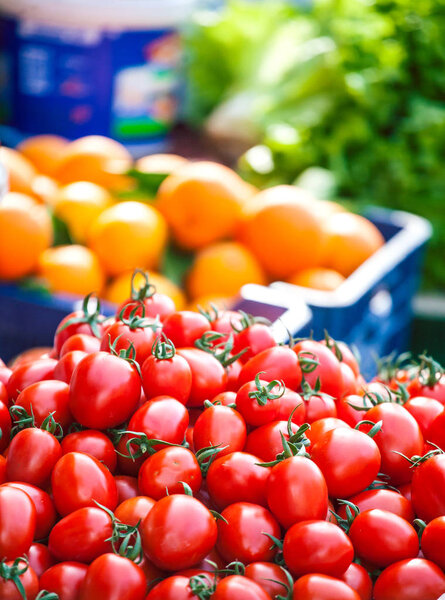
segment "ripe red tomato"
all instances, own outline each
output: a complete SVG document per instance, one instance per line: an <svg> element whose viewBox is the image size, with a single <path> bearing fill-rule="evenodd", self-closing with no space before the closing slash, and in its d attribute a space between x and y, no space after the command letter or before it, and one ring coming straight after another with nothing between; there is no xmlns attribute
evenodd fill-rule
<svg viewBox="0 0 445 600"><path fill-rule="evenodd" d="M396 452L401 453L408 457L422 454L424 440L419 426L413 416L400 405L392 402L385 402L375 406L365 413L364 419L376 423L382 420L382 429L375 435L374 440L379 448L381 455L381 470L391 478L391 482L396 485L410 482L414 473L410 463Z"/></svg>
<svg viewBox="0 0 445 600"><path fill-rule="evenodd" d="M375 583L374 590L374 600L437 600L445 591L445 576L438 566L428 560L417 558L410 560L404 560L391 565L382 572Z"/></svg>
<svg viewBox="0 0 445 600"><path fill-rule="evenodd" d="M360 386L357 380L356 376L350 367L344 362L340 362L340 367L342 379L342 397L349 395L358 393L360 389Z"/></svg>
<svg viewBox="0 0 445 600"><path fill-rule="evenodd" d="M271 468L260 466L262 461L254 455L244 452L234 452L221 457L217 456L208 469L206 480L208 491L213 502L220 510L236 502L248 502L267 507L267 485Z"/></svg>
<svg viewBox="0 0 445 600"><path fill-rule="evenodd" d="M142 366L142 384L147 400L160 395L168 395L173 397L183 404L186 405L190 395L192 384L192 372L188 363L182 356L176 353L173 346L170 346L171 350L165 359L156 357L156 345L153 351L154 353L148 356ZM158 349L159 345L163 342L158 342Z"/></svg>
<svg viewBox="0 0 445 600"><path fill-rule="evenodd" d="M261 376L263 380L268 381L276 380L283 381L286 387L297 392L301 383L302 378L302 374L297 355L290 348L282 346L275 346L264 350L247 361L241 370L238 381L239 386L253 380L258 373L263 372Z"/></svg>
<svg viewBox="0 0 445 600"><path fill-rule="evenodd" d="M121 350L127 351L132 343L134 350L134 359L141 365L151 354L152 347L157 335L157 330L161 327L152 319L141 319L138 316L134 322L129 321L125 323L119 320L112 324L103 332L101 340L100 350L106 352L111 352L110 346L112 346L118 354ZM141 326L137 326L139 321Z"/></svg>
<svg viewBox="0 0 445 600"><path fill-rule="evenodd" d="M7 389L5 384L1 381L0 382L0 401L6 405L4 406L9 406L9 399ZM1 370L1 366L0 368Z"/></svg>
<svg viewBox="0 0 445 600"><path fill-rule="evenodd" d="M426 440L438 446L443 450L445 449L445 411L441 411L432 421L428 428L426 435ZM432 400L429 401L432 402Z"/></svg>
<svg viewBox="0 0 445 600"><path fill-rule="evenodd" d="M351 542L342 529L336 525L326 521L311 520L297 523L288 529L284 538L283 553L286 564L292 574L297 577L312 573L319 573L339 577L348 569L354 557L354 550Z"/></svg>
<svg viewBox="0 0 445 600"><path fill-rule="evenodd" d="M338 418L344 421L352 427L355 427L358 423L364 419L364 411L359 410L358 408L372 408L372 404L369 398L362 395L353 394L351 395L347 395L337 401L336 405Z"/></svg>
<svg viewBox="0 0 445 600"><path fill-rule="evenodd" d="M270 327L262 323L253 323L239 332L234 337L234 341L233 354L237 354L243 350L248 349L240 357L242 363L245 363L254 356L267 349L277 345Z"/></svg>
<svg viewBox="0 0 445 600"><path fill-rule="evenodd" d="M196 600L197 596L192 591L190 587L190 577L182 575L174 575L167 578L160 582L150 591L145 600ZM212 580L209 575L209 587L211 586Z"/></svg>
<svg viewBox="0 0 445 600"><path fill-rule="evenodd" d="M246 566L244 575L258 584L272 599L284 593L285 587L289 583L284 571L279 565L271 562L253 562Z"/></svg>
<svg viewBox="0 0 445 600"><path fill-rule="evenodd" d="M328 340L324 339L321 343L327 346L334 354L340 361L348 366L353 372L356 378L360 375L360 367L357 358L349 347L345 342L333 340L332 338L328 338Z"/></svg>
<svg viewBox="0 0 445 600"><path fill-rule="evenodd" d="M422 552L425 558L433 562L443 570L445 569L445 556L443 551L445 540L445 515L434 519L428 523L422 534L421 541L421 546Z"/></svg>
<svg viewBox="0 0 445 600"><path fill-rule="evenodd" d="M338 418L332 417L326 417L313 422L309 430L305 434L312 446L318 442L327 432L337 428L350 428L350 426L342 420Z"/></svg>
<svg viewBox="0 0 445 600"><path fill-rule="evenodd" d="M64 382L68 384L71 382L72 376L77 366L88 354L82 351L73 351L65 354L60 358L54 370L54 379Z"/></svg>
<svg viewBox="0 0 445 600"><path fill-rule="evenodd" d="M104 464L111 472L115 472L117 462L115 449L110 439L103 433L96 430L89 429L75 432L67 435L61 442L62 453L66 454L70 452L81 452L92 456Z"/></svg>
<svg viewBox="0 0 445 600"><path fill-rule="evenodd" d="M249 433L246 440L245 451L259 457L263 461L268 462L273 461L279 453L283 451L283 447L281 433L287 441L289 439L288 424L286 421L274 421L258 428ZM298 428L294 423L291 423L291 429L294 434Z"/></svg>
<svg viewBox="0 0 445 600"><path fill-rule="evenodd" d="M33 414L36 426L40 427L45 419L52 413L55 421L64 428L72 422L72 417L69 408L69 386L65 382L54 380L44 380L32 384L24 389L19 395L16 400L15 405L23 407L29 414Z"/></svg>
<svg viewBox="0 0 445 600"><path fill-rule="evenodd" d="M277 420L277 416L281 397L284 391L283 387L279 381L273 386L266 381L259 379L259 373L256 379L241 386L238 391L236 397L236 407L243 417L247 425L257 427L272 421Z"/></svg>
<svg viewBox="0 0 445 600"><path fill-rule="evenodd" d="M38 578L48 569L55 564L56 560L51 554L46 545L39 543L32 543L27 553L27 557L31 568L36 574Z"/></svg>
<svg viewBox="0 0 445 600"><path fill-rule="evenodd" d="M361 512L372 509L379 509L391 512L411 523L414 519L414 512L410 501L406 499L403 495L391 490L383 489L375 489L371 490L366 490L347 499L357 506ZM347 515L345 505L341 505L336 512L344 519Z"/></svg>
<svg viewBox="0 0 445 600"><path fill-rule="evenodd" d="M52 500L48 493L37 487L28 483L11 481L3 485L23 490L30 498L34 505L36 513L36 517L34 539L37 540L46 539L56 520L56 513L53 501Z"/></svg>
<svg viewBox="0 0 445 600"><path fill-rule="evenodd" d="M145 312L146 317L154 318L159 317L160 321L164 321L166 317L175 312L176 309L174 301L167 295L151 290L146 295L143 289L142 292L138 290L133 293L132 297L121 304L116 313L116 314L120 315L122 312L123 318L129 318L130 314L135 307L135 304L139 302L143 302L144 310L140 307L135 314L140 317Z"/></svg>
<svg viewBox="0 0 445 600"><path fill-rule="evenodd" d="M286 389L284 393L279 400L279 404L276 416L274 420L278 420L287 421L292 413L292 422L300 425L304 423L306 419L306 410L305 403L300 395L292 390Z"/></svg>
<svg viewBox="0 0 445 600"><path fill-rule="evenodd" d="M404 405L404 408L415 418L426 440L430 440L428 433L429 427L438 415L444 411L444 405L438 401L430 398L418 397L409 399Z"/></svg>
<svg viewBox="0 0 445 600"><path fill-rule="evenodd" d="M108 469L92 456L77 452L71 452L60 457L53 470L51 482L55 506L59 514L64 516L80 508L91 506L95 507L97 502L113 511L117 504L117 490L115 481Z"/></svg>
<svg viewBox="0 0 445 600"><path fill-rule="evenodd" d="M142 522L140 527L143 547L145 553L152 562L161 569L172 571L188 568L195 565L205 557L215 545L217 536L217 528L214 518L207 508L198 500L190 496L174 494L163 498L157 502Z"/></svg>
<svg viewBox="0 0 445 600"><path fill-rule="evenodd" d="M57 360L50 358L45 358L30 362L18 365L13 371L7 382L7 389L9 398L15 401L22 390L36 382L49 379L54 379L54 370L57 364Z"/></svg>
<svg viewBox="0 0 445 600"><path fill-rule="evenodd" d="M285 529L300 521L313 520L324 520L328 511L328 492L326 483L322 473L316 464L307 458L300 456L295 456L286 459L274 466L271 470L268 485L268 504L271 511Z"/></svg>
<svg viewBox="0 0 445 600"><path fill-rule="evenodd" d="M12 440L9 446L6 467L6 471L7 479L11 481L19 481L32 484L38 487L45 487L48 483L52 473L54 466L62 455L61 447L57 439L48 431L35 428L28 428L20 431Z"/></svg>
<svg viewBox="0 0 445 600"><path fill-rule="evenodd" d="M114 477L117 488L118 496L118 502L119 504L128 499L133 498L137 496L139 492L137 484L137 478L125 475L119 475Z"/></svg>
<svg viewBox="0 0 445 600"><path fill-rule="evenodd" d="M321 574L308 574L298 579L294 586L293 591L292 600L361 600L357 592L344 582L329 576Z"/></svg>
<svg viewBox="0 0 445 600"><path fill-rule="evenodd" d="M85 297L84 302L83 309L71 313L62 319L57 328L54 338L53 344L56 356L60 356L62 347L66 341L72 336L78 334L84 334L100 338L103 330L103 322L105 318L100 313L100 303L96 300L93 307L93 301L89 302L91 297Z"/></svg>
<svg viewBox="0 0 445 600"><path fill-rule="evenodd" d="M417 516L427 522L435 518L445 514L445 454L439 454L428 459L415 468L411 487L413 508Z"/></svg>
<svg viewBox="0 0 445 600"><path fill-rule="evenodd" d="M306 421L311 424L316 421L325 418L337 418L337 411L336 404L333 398L327 396L314 394L305 401L306 413Z"/></svg>
<svg viewBox="0 0 445 600"><path fill-rule="evenodd" d="M419 549L419 544L416 532L412 526L404 519L395 514L385 510L371 509L359 514L354 520L349 531L349 535L354 547L357 556L367 562L380 568L384 568L397 561L416 557Z"/></svg>
<svg viewBox="0 0 445 600"><path fill-rule="evenodd" d="M79 600L144 600L146 593L146 589L147 583L142 569L129 559L110 553L103 554L94 560L89 566L79 594Z"/></svg>
<svg viewBox="0 0 445 600"><path fill-rule="evenodd" d="M200 313L192 311L179 311L167 316L163 323L163 333L172 341L176 348L192 347L195 341L200 338L207 331L211 329L209 320Z"/></svg>
<svg viewBox="0 0 445 600"><path fill-rule="evenodd" d="M377 476L379 472L381 460L379 449L373 439L363 432L350 428L343 428L339 427L325 433L311 449L311 456L322 472L327 484L329 496L336 498L346 498L363 490L371 484Z"/></svg>
<svg viewBox="0 0 445 600"><path fill-rule="evenodd" d="M140 378L135 367L122 358L103 352L88 354L78 365L73 374L70 386L70 408L75 420L84 426L93 429L104 429L114 427L126 421L134 411L140 398L141 388Z"/></svg>
<svg viewBox="0 0 445 600"><path fill-rule="evenodd" d="M77 510L62 518L53 528L49 536L48 549L60 561L73 561L89 563L102 554L113 551L109 540L113 533L112 520L106 512L97 507L86 507Z"/></svg>
<svg viewBox="0 0 445 600"><path fill-rule="evenodd" d="M228 506L221 513L226 521L218 520L218 534L217 549L220 555L228 562L236 560L246 563L257 561L271 561L276 553L276 549L271 541L269 534L276 538L280 538L280 526L270 511L263 507L255 504L244 502L239 502Z"/></svg>
<svg viewBox="0 0 445 600"><path fill-rule="evenodd" d="M155 500L146 496L137 496L126 500L119 504L115 511L115 517L121 521L121 522L131 526L135 526L145 518L151 509L156 504Z"/></svg>
<svg viewBox="0 0 445 600"><path fill-rule="evenodd" d="M433 385L429 385L424 383L416 377L410 381L407 387L407 390L411 397L416 397L420 396L434 399L445 405L445 375L442 375Z"/></svg>
<svg viewBox="0 0 445 600"><path fill-rule="evenodd" d="M198 492L201 487L202 481L201 469L195 455L189 450L183 447L171 447L165 447L149 457L143 464L139 472L138 485L141 494L145 495L157 500L169 494L178 494L185 493L182 482L188 484L194 494Z"/></svg>
<svg viewBox="0 0 445 600"><path fill-rule="evenodd" d="M205 401L226 390L228 380L228 376L226 371L219 361L211 354L196 348L185 347L178 350L178 355L184 358L189 365L192 376L192 384L189 398L187 404L192 407L198 406L202 406Z"/></svg>
<svg viewBox="0 0 445 600"><path fill-rule="evenodd" d="M224 456L233 452L243 450L246 440L246 425L242 416L235 410L229 407L220 405L215 405L205 409L196 421L193 431L193 444L196 451L209 446L219 446L223 449L219 452L218 457Z"/></svg>
<svg viewBox="0 0 445 600"><path fill-rule="evenodd" d="M60 600L78 600L82 584L87 572L88 567L84 564L73 562L61 562L51 567L43 573L40 579L40 588L58 594Z"/></svg>
<svg viewBox="0 0 445 600"><path fill-rule="evenodd" d="M10 443L10 436L12 423L7 404L0 400L0 452L3 452Z"/></svg>
<svg viewBox="0 0 445 600"><path fill-rule="evenodd" d="M343 574L339 578L347 584L360 595L360 600L372 600L372 592L373 584L370 576L364 567L358 564L353 562Z"/></svg>
<svg viewBox="0 0 445 600"><path fill-rule="evenodd" d="M5 482L6 480L6 458L2 455L0 455L0 484Z"/></svg>
<svg viewBox="0 0 445 600"><path fill-rule="evenodd" d="M179 444L183 442L189 421L189 417L186 407L174 398L167 396L160 396L152 399L143 404L133 415L130 420L128 427L129 431L142 433L146 435L148 439L153 439L162 440L170 443ZM162 449L164 446L158 444L154 449Z"/></svg>
<svg viewBox="0 0 445 600"><path fill-rule="evenodd" d="M8 560L12 560L25 554L31 545L35 534L36 514L35 507L30 497L24 491L8 485L4 485L0 487L0 558Z"/></svg>
<svg viewBox="0 0 445 600"><path fill-rule="evenodd" d="M212 596L212 600L270 600L270 596L263 588L250 578L244 577L237 575L232 575L223 579L218 583L215 591Z"/></svg>
<svg viewBox="0 0 445 600"><path fill-rule="evenodd" d="M16 568L20 573L19 578L24 590L27 600L34 600L39 592L39 581L37 576L33 569L22 560L17 563ZM0 577L0 598L3 600L23 600L23 597L13 580ZM6 561L6 567L13 567L13 561Z"/></svg>
<svg viewBox="0 0 445 600"><path fill-rule="evenodd" d="M59 356L61 358L69 352L76 351L82 351L88 354L99 351L100 347L100 340L92 335L80 333L73 335L66 340L61 348Z"/></svg>
<svg viewBox="0 0 445 600"><path fill-rule="evenodd" d="M318 379L320 383L320 391L340 399L343 395L343 382L341 364L333 352L320 342L308 339L299 342L292 348L300 359L309 358L317 360L319 364L314 369L309 372L305 372L304 375L306 381L313 389Z"/></svg>
<svg viewBox="0 0 445 600"><path fill-rule="evenodd" d="M236 392L230 391L226 391L218 394L211 399L212 404L221 404L227 406L231 404L234 404L236 399Z"/></svg>

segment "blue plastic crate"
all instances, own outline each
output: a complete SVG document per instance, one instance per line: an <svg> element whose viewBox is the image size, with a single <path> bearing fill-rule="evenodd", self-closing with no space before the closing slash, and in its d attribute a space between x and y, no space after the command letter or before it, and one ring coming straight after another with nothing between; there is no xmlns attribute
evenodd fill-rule
<svg viewBox="0 0 445 600"><path fill-rule="evenodd" d="M411 303L419 282L424 248L431 234L431 226L426 220L407 213L382 209L372 209L366 214L383 234L387 243L360 267L334 292L321 292L277 282L268 287L250 284L243 287L234 306L257 316L264 316L272 320L275 336L280 341L285 341L289 332L296 336L308 335L312 331L316 339L323 338L325 328L334 338L356 345L362 357L362 372L370 378L375 372L374 355L382 356L396 349L402 351L407 347L412 315ZM51 296L22 290L16 285L0 284L0 357L7 360L31 346L51 346L57 324L68 313L80 307L81 299L60 295ZM103 306L105 314L112 314L113 306L108 304Z"/></svg>

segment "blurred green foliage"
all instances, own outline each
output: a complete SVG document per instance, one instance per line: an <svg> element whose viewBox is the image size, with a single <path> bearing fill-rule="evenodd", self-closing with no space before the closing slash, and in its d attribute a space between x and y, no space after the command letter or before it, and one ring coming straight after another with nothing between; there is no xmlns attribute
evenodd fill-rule
<svg viewBox="0 0 445 600"><path fill-rule="evenodd" d="M239 167L242 174L256 185L267 186L282 182L309 181L317 189L313 167L321 167L329 172L328 189L339 196L356 202L380 204L421 214L432 221L435 231L427 262L426 286L445 289L445 0L314 0L312 7L296 8L276 0L252 3L244 0L232 0L220 14L200 14L186 34L186 53L189 85L186 102L186 117L192 125L205 125L217 141L219 131L239 142L239 148L254 146L240 158ZM321 186L326 189L326 171L320 170L324 178ZM311 167L311 177L304 173Z"/></svg>

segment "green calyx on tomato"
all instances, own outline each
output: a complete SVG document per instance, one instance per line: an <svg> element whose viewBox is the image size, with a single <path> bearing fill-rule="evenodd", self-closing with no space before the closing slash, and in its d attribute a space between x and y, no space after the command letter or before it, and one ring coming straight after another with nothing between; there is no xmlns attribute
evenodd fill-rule
<svg viewBox="0 0 445 600"><path fill-rule="evenodd" d="M260 406L265 406L268 400L273 400L278 399L284 395L286 388L284 382L281 380L274 380L266 385L262 385L260 379L260 375L264 374L264 371L258 372L255 377L255 383L257 390L248 393L249 398L255 398ZM273 392L274 388L278 388L277 392Z"/></svg>
<svg viewBox="0 0 445 600"><path fill-rule="evenodd" d="M22 430L36 427L32 406L30 408L30 415L24 407L16 405L10 407L10 412L14 425L11 430L11 437L13 437ZM62 426L54 418L55 410L47 416L41 424L40 429L47 431L59 440L63 438L64 434Z"/></svg>
<svg viewBox="0 0 445 600"><path fill-rule="evenodd" d="M155 445L156 446L160 445L181 447L181 444L176 444L157 439L149 439L145 433L125 430L115 430L119 437L119 439L124 435L134 436L128 439L126 443L128 454L124 454L116 450L117 454L125 458L130 458L134 460L146 454L150 456L156 453ZM137 451L134 450L133 446L137 446Z"/></svg>
<svg viewBox="0 0 445 600"><path fill-rule="evenodd" d="M131 281L131 299L137 301L142 301L146 299L151 298L156 292L156 288L154 284L150 283L148 273L138 268L134 270ZM144 281L143 285L136 287L135 282L137 275L143 276Z"/></svg>
<svg viewBox="0 0 445 600"><path fill-rule="evenodd" d="M124 335L122 334L115 338L113 344L111 341L111 337L109 334L109 343L110 353L113 355L123 359L133 366L137 371L141 378L141 372L140 367L138 363L135 359L136 355L136 351L133 342L129 341L129 345L127 349L122 348L118 351L116 350L119 339Z"/></svg>
<svg viewBox="0 0 445 600"><path fill-rule="evenodd" d="M208 471L212 463L217 456L220 452L227 448L227 446L221 446L221 444L217 446L210 446L202 448L197 451L195 455L201 470L203 477L206 477Z"/></svg>
<svg viewBox="0 0 445 600"><path fill-rule="evenodd" d="M205 331L201 337L195 341L195 347L201 350L211 354L220 362L223 367L227 368L244 354L249 348L245 348L235 355L231 355L234 345L234 338L232 332L226 341L226 334L213 331ZM217 342L222 339L224 340L217 343Z"/></svg>
<svg viewBox="0 0 445 600"><path fill-rule="evenodd" d="M28 560L24 557L20 557L15 559L12 565L7 565L5 561L0 561L0 577L5 580L10 580L16 585L17 589L24 600L27 600L27 595L20 578L29 568L29 564ZM21 563L25 563L22 566Z"/></svg>
<svg viewBox="0 0 445 600"><path fill-rule="evenodd" d="M150 328L155 332L162 327L158 316L154 320L145 317L146 309L144 302L137 300L129 303L123 306L118 316L118 320L127 325L130 330ZM125 318L125 314L131 306L134 306L130 312L128 318Z"/></svg>
<svg viewBox="0 0 445 600"><path fill-rule="evenodd" d="M118 555L129 559L136 563L140 563L143 557L143 553L141 539L139 531L140 520L133 526L122 523L119 519L117 519L113 512L98 502L94 501L97 506L105 512L110 517L112 524L112 536L105 541L110 541L114 553Z"/></svg>
<svg viewBox="0 0 445 600"><path fill-rule="evenodd" d="M71 325L76 324L85 323L89 325L94 336L99 339L101 338L101 332L99 326L105 319L100 313L101 303L100 305L100 300L95 293L90 293L83 299L82 308L83 315L69 319L56 331L59 333Z"/></svg>
<svg viewBox="0 0 445 600"><path fill-rule="evenodd" d="M158 360L167 360L171 359L175 356L176 352L175 346L171 340L163 333L158 336L153 344L151 352L154 357Z"/></svg>
<svg viewBox="0 0 445 600"><path fill-rule="evenodd" d="M351 526L356 517L360 514L360 510L358 506L349 501L339 499L338 503L346 506L346 518L343 518L334 511L330 509L331 514L337 519L338 526L346 532L344 533L348 533Z"/></svg>

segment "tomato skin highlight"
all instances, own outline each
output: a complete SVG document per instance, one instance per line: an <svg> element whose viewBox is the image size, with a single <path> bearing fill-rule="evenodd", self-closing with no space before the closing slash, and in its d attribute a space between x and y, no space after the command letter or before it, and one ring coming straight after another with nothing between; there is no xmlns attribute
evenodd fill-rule
<svg viewBox="0 0 445 600"><path fill-rule="evenodd" d="M437 600L441 594L445 593L445 576L438 566L428 560L416 558L397 562L387 567L380 575L375 583L374 590L374 600Z"/></svg>
<svg viewBox="0 0 445 600"><path fill-rule="evenodd" d="M177 494L184 493L184 489L181 482L184 482L190 486L194 495L198 492L202 483L202 478L200 466L192 451L182 447L164 447L146 460L142 465L139 471L138 482L138 488L142 494L157 500L169 494Z"/></svg>
<svg viewBox="0 0 445 600"><path fill-rule="evenodd" d="M443 570L445 569L445 556L443 551L445 544L445 515L434 519L428 523L422 534L421 541L421 549L425 558L433 562Z"/></svg>
<svg viewBox="0 0 445 600"><path fill-rule="evenodd" d="M218 520L218 534L217 549L220 555L228 562L239 560L244 563L260 561L271 561L276 553L276 549L272 547L271 541L267 534L279 538L281 533L279 524L269 510L258 505L245 502L240 502L227 506L221 513L228 523Z"/></svg>
<svg viewBox="0 0 445 600"><path fill-rule="evenodd" d="M72 422L72 417L69 408L69 387L65 382L54 380L44 380L33 384L24 389L17 398L15 404L24 408L31 415L31 409L35 419L36 426L40 427L45 419L52 413L55 421L64 428Z"/></svg>
<svg viewBox="0 0 445 600"><path fill-rule="evenodd" d="M135 368L122 358L103 352L88 354L78 365L73 374L70 385L70 409L75 420L87 428L99 430L118 426L129 418L136 408L141 392L141 383L140 378Z"/></svg>
<svg viewBox="0 0 445 600"><path fill-rule="evenodd" d="M342 428L338 427L324 434L311 449L311 458L317 464L324 476L328 487L329 496L336 498L347 498L365 489L376 479L379 472L381 461L380 451L374 440L364 433L351 428Z"/></svg>
<svg viewBox="0 0 445 600"><path fill-rule="evenodd" d="M146 592L146 580L142 569L130 560L124 557L108 553L110 554L103 554L94 560L89 566L79 594L79 600L144 600Z"/></svg>
<svg viewBox="0 0 445 600"><path fill-rule="evenodd" d="M302 577L294 584L292 600L360 600L359 594L344 582L326 575L320 574L309 574Z"/></svg>
<svg viewBox="0 0 445 600"><path fill-rule="evenodd" d="M418 518L428 522L435 518L445 514L445 455L440 454L430 458L414 469L411 492L414 511Z"/></svg>
<svg viewBox="0 0 445 600"><path fill-rule="evenodd" d="M238 382L239 387L250 381L254 380L256 374L262 372L261 379L268 381L276 380L283 381L286 387L294 391L298 391L302 378L302 374L297 355L289 348L281 346L275 346L266 349L253 357L245 363L239 375Z"/></svg>
<svg viewBox="0 0 445 600"><path fill-rule="evenodd" d="M348 569L341 575L340 579L346 583L359 594L361 600L372 600L372 593L373 585L371 577L363 566L352 562Z"/></svg>
<svg viewBox="0 0 445 600"><path fill-rule="evenodd" d="M236 502L248 502L267 507L267 485L270 472L270 468L260 466L262 461L254 455L243 452L235 452L216 458L212 463L207 473L206 482L211 499L220 510Z"/></svg>
<svg viewBox="0 0 445 600"><path fill-rule="evenodd" d="M195 423L193 431L193 441L195 452L201 449L212 445L219 446L223 449L219 452L218 457L222 457L232 452L242 451L245 445L247 432L246 424L242 416L235 410L229 407L218 405L214 405L204 410Z"/></svg>
<svg viewBox="0 0 445 600"><path fill-rule="evenodd" d="M365 561L380 568L384 568L395 562L410 558L414 558L418 555L419 545L416 531L406 520L388 511L377 509L371 509L359 514L354 520L349 531L349 536L355 549L356 555Z"/></svg>
<svg viewBox="0 0 445 600"><path fill-rule="evenodd" d="M36 518L34 538L36 540L40 540L47 537L56 520L56 513L53 501L52 500L48 493L36 486L27 483L11 481L3 485L22 490L30 497L34 505L36 513Z"/></svg>
<svg viewBox="0 0 445 600"><path fill-rule="evenodd" d="M60 561L69 561L89 563L102 554L112 551L111 544L108 540L112 535L113 531L111 519L107 513L98 507L85 507L71 513L61 519L54 527L49 536L48 546L51 553Z"/></svg>
<svg viewBox="0 0 445 600"><path fill-rule="evenodd" d="M114 512L115 515L121 522L131 526L135 526L144 519L156 503L155 499L145 496L137 496L128 499L120 503Z"/></svg>
<svg viewBox="0 0 445 600"><path fill-rule="evenodd" d="M116 468L117 458L114 447L110 439L103 433L97 430L93 430L89 429L71 433L65 436L61 443L62 453L66 454L70 452L79 452L91 455L99 461L104 463L111 472L114 472Z"/></svg>
<svg viewBox="0 0 445 600"><path fill-rule="evenodd" d="M265 591L254 581L248 578L237 575L231 575L221 580L218 584L216 590L212 596L212 600L270 600L270 595Z"/></svg>
<svg viewBox="0 0 445 600"><path fill-rule="evenodd" d="M413 509L410 501L406 499L403 495L391 490L383 489L376 489L372 490L366 490L347 499L357 506L361 512L375 508L391 512L411 523L415 517ZM336 512L343 518L346 518L346 505L341 505Z"/></svg>
<svg viewBox="0 0 445 600"><path fill-rule="evenodd" d="M336 577L341 576L350 566L354 557L354 550L352 544L347 536L338 526L328 522L312 520L313 521L304 521L294 524L286 533L284 538L283 551L285 561L292 574L297 577L315 572Z"/></svg>
<svg viewBox="0 0 445 600"><path fill-rule="evenodd" d="M82 583L85 578L88 568L85 564L73 562L60 562L44 572L40 578L40 588L58 594L60 600L78 600Z"/></svg>
<svg viewBox="0 0 445 600"><path fill-rule="evenodd" d="M410 482L413 476L413 470L407 460L395 452L399 452L409 457L416 455L422 455L424 440L419 425L412 415L400 405L392 402L385 402L375 406L365 413L362 420L368 420L376 423L382 420L382 428L373 438L379 448L381 455L381 471L389 476L393 485L397 485ZM371 426L367 425L363 430L364 431Z"/></svg>
<svg viewBox="0 0 445 600"><path fill-rule="evenodd" d="M36 523L36 512L34 504L29 496L24 491L10 486L4 485L0 487L0 559L12 560L26 554L33 541Z"/></svg>
<svg viewBox="0 0 445 600"><path fill-rule="evenodd" d="M188 402L192 386L192 372L188 363L181 355L175 354L172 358L158 359L151 354L144 362L141 368L143 388L147 399L162 395L172 396L184 405Z"/></svg>
<svg viewBox="0 0 445 600"><path fill-rule="evenodd" d="M34 543L30 547L27 553L27 557L29 561L29 564L36 574L39 579L42 573L54 565L56 561L48 549L48 547L40 543Z"/></svg>
<svg viewBox="0 0 445 600"><path fill-rule="evenodd" d="M71 452L61 457L54 467L51 478L54 501L57 511L63 517L80 508L91 506L96 507L96 501L113 511L117 505L117 490L115 481L109 470L92 456L77 452Z"/></svg>
<svg viewBox="0 0 445 600"><path fill-rule="evenodd" d="M210 512L198 499L185 495L172 495L160 499L143 520L140 527L144 552L153 563L160 568L169 571L174 571L191 567L203 559L212 549L215 545L217 536L217 527L214 519Z"/></svg>
<svg viewBox="0 0 445 600"><path fill-rule="evenodd" d="M6 475L8 480L15 481L19 481L32 484L38 487L45 487L49 481L54 466L62 455L61 447L57 439L48 431L35 428L28 428L20 431L12 440L8 450L8 454L6 466Z"/></svg>
<svg viewBox="0 0 445 600"><path fill-rule="evenodd" d="M8 396L11 400L15 401L20 393L27 387L32 384L43 380L54 379L54 370L57 364L56 359L46 358L20 364L14 368L8 380L7 385Z"/></svg>
<svg viewBox="0 0 445 600"><path fill-rule="evenodd" d="M328 492L326 483L322 473L315 463L305 457L296 456L286 459L274 466L271 471L268 482L268 504L271 511L285 529L300 521L315 520L324 520L328 510Z"/></svg>

